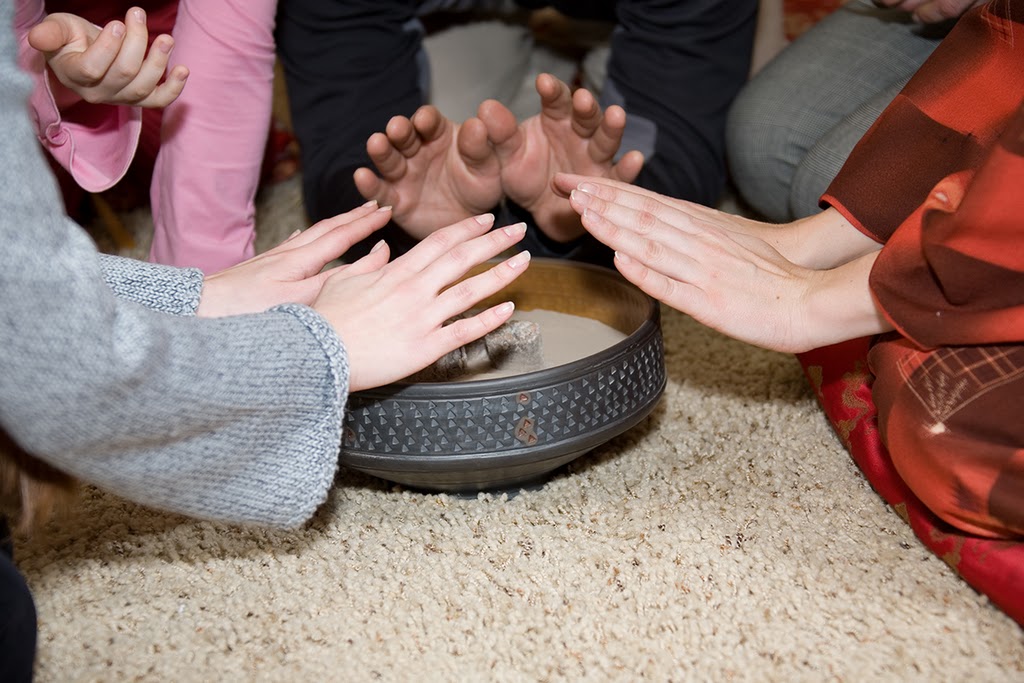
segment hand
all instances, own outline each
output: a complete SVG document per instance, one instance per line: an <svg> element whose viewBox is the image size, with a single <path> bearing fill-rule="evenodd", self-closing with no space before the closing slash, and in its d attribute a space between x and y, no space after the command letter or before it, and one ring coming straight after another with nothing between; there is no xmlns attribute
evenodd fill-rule
<svg viewBox="0 0 1024 683"><path fill-rule="evenodd" d="M378 209L374 201L363 206L346 213L320 222L300 233L294 234L279 245L240 264L206 277L197 313L201 317L218 317L263 311L275 305L292 302L311 305L327 279L332 273L355 267L343 265L329 271L322 272L326 264L342 255L351 246L385 225L391 217L388 207Z"/></svg>
<svg viewBox="0 0 1024 683"><path fill-rule="evenodd" d="M415 238L422 239L438 228L492 209L501 200L501 192L498 161L488 143L486 130L480 120L471 118L459 127L441 114L435 107L427 105L418 109L411 119L397 115L390 120L384 133L376 133L367 140L367 152L380 173L380 178L369 168L358 168L354 175L355 185L363 196L393 206L394 220Z"/></svg>
<svg viewBox="0 0 1024 683"><path fill-rule="evenodd" d="M599 179L587 179L571 192L570 202L582 218L583 226L596 238L616 251L615 264L623 276L648 294L704 324L734 338L772 350L798 352L858 336L880 332L890 327L875 305L867 281L877 250L833 270L814 270L794 264L761 238L729 229L728 224L712 215L679 210L657 194Z"/></svg>
<svg viewBox="0 0 1024 683"><path fill-rule="evenodd" d="M563 198L552 192L550 185L552 176L559 171L594 176L603 176L629 183L635 180L643 165L643 155L636 151L628 152L617 164L612 161L619 148L625 127L626 115L620 106L609 107L603 114L592 94L583 88L571 93L569 87L549 74L541 74L536 81L536 88L541 98L542 112L517 125L514 115L497 101L489 100L480 105L478 116L483 122L501 165L501 185L505 195L529 211L540 229L555 241L566 242L582 235L584 231L577 217Z"/></svg>
<svg viewBox="0 0 1024 683"><path fill-rule="evenodd" d="M496 329L511 316L514 306L510 301L446 325L446 321L470 309L481 300L499 291L526 270L530 255L525 250L482 273L454 285L471 268L503 252L521 240L526 231L524 223L492 231L493 216L487 215L470 218L435 232L391 263L380 263L382 249L352 264L365 272L342 272L329 278L312 306L335 327L348 353L350 369L350 392L398 381L429 365L445 354ZM361 263L376 258L374 264Z"/></svg>
<svg viewBox="0 0 1024 683"><path fill-rule="evenodd" d="M959 17L969 10L988 1L989 0L875 0L879 6L902 10L910 13L915 20L922 23L936 23Z"/></svg>
<svg viewBox="0 0 1024 683"><path fill-rule="evenodd" d="M768 244L784 258L796 265L811 269L825 269L837 267L880 249L881 245L860 231L834 208L829 208L815 215L785 224L768 223L720 211L697 203L665 196L649 190L612 181L602 180L599 195L606 187L611 191L616 188L628 191L618 196L632 208L648 213L667 223L675 225L689 221L715 225L725 230L756 238ZM552 181L552 190L560 196L568 197L581 184L596 179L570 174L557 174Z"/></svg>
<svg viewBox="0 0 1024 683"><path fill-rule="evenodd" d="M175 100L182 91L189 72L185 66L175 66L162 82L174 40L168 35L158 35L147 55L148 34L145 11L136 7L128 11L124 22L112 21L101 30L81 17L65 13L51 14L29 31L28 41L31 46L44 54L49 67L61 84L73 94L54 92L59 107L70 105L79 98L87 102L160 108L166 106Z"/></svg>

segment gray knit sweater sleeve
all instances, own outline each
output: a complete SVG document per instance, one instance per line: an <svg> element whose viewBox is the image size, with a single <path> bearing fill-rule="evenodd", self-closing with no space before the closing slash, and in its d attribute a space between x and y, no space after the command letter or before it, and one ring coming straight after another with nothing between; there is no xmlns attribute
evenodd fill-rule
<svg viewBox="0 0 1024 683"><path fill-rule="evenodd" d="M81 479L147 505L213 520L292 527L309 518L326 496L334 478L348 376L345 352L331 327L311 309L291 304L264 313L211 320L176 314L193 311L201 282L194 273L100 258L87 234L63 216L54 180L29 127L26 104L29 82L16 68L10 2L0 5L0 95L0 118L6 126L0 144L0 349L0 427L28 452Z"/></svg>
<svg viewBox="0 0 1024 683"><path fill-rule="evenodd" d="M193 315L197 309L203 285L203 274L199 269L191 268L183 269L101 254L100 261L104 279L117 296L142 304L150 309L178 315Z"/></svg>

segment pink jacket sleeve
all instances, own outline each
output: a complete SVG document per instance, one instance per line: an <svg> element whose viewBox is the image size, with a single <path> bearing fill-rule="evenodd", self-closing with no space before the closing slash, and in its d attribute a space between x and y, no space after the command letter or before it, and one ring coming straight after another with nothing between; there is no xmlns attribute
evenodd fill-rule
<svg viewBox="0 0 1024 683"><path fill-rule="evenodd" d="M165 109L160 150L157 158L151 194L154 217L154 238L150 258L155 262L172 265L198 267L210 274L254 255L255 199L271 118L275 54L273 34L277 0L180 0L174 32L175 45L170 64L187 64L191 73L182 95Z"/></svg>
<svg viewBox="0 0 1024 683"><path fill-rule="evenodd" d="M67 170L81 187L90 192L99 192L110 188L122 178L133 159L141 130L141 110L135 107L80 103L63 112L58 110L50 88L48 71L43 55L28 45L27 32L46 16L44 0L16 0L15 27L19 42L19 65L33 77L34 88L29 100L30 114L40 141L57 162Z"/></svg>

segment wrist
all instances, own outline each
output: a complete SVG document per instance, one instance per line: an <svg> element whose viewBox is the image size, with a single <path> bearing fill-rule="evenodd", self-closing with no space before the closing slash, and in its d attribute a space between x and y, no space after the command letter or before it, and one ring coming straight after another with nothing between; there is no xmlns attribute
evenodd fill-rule
<svg viewBox="0 0 1024 683"><path fill-rule="evenodd" d="M791 261L804 267L819 270L836 268L880 249L880 244L860 231L836 209L831 207L819 213L793 222L785 232L787 237L786 242L776 248Z"/></svg>
<svg viewBox="0 0 1024 683"><path fill-rule="evenodd" d="M869 276L878 252L871 252L835 268L815 271L806 299L804 329L807 335L801 346L808 350L837 343L851 339L883 333L894 329L879 307L870 289Z"/></svg>

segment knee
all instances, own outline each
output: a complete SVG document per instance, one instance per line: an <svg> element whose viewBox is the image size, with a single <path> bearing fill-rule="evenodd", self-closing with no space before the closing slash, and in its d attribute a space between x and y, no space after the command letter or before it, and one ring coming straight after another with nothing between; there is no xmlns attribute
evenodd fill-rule
<svg viewBox="0 0 1024 683"><path fill-rule="evenodd" d="M730 108L726 123L726 149L730 176L738 192L753 208L767 219L778 222L788 221L788 197L796 160L791 156L794 146L789 138L789 125L781 119L772 87L755 78L744 86Z"/></svg>
<svg viewBox="0 0 1024 683"><path fill-rule="evenodd" d="M1024 536L1024 448L1016 415L1007 421L1007 406L1017 406L1024 391L1024 379L1010 381L974 395L963 395L951 403L944 394L947 387L962 388L968 384L959 373L946 374L946 368L957 366L956 359L949 360L948 349L937 349L915 368L907 369L908 355L876 347L869 358L874 376L873 394L878 411L880 431L896 471L915 496L939 518L964 532L988 537L1017 538ZM898 345L882 343L881 347Z"/></svg>

